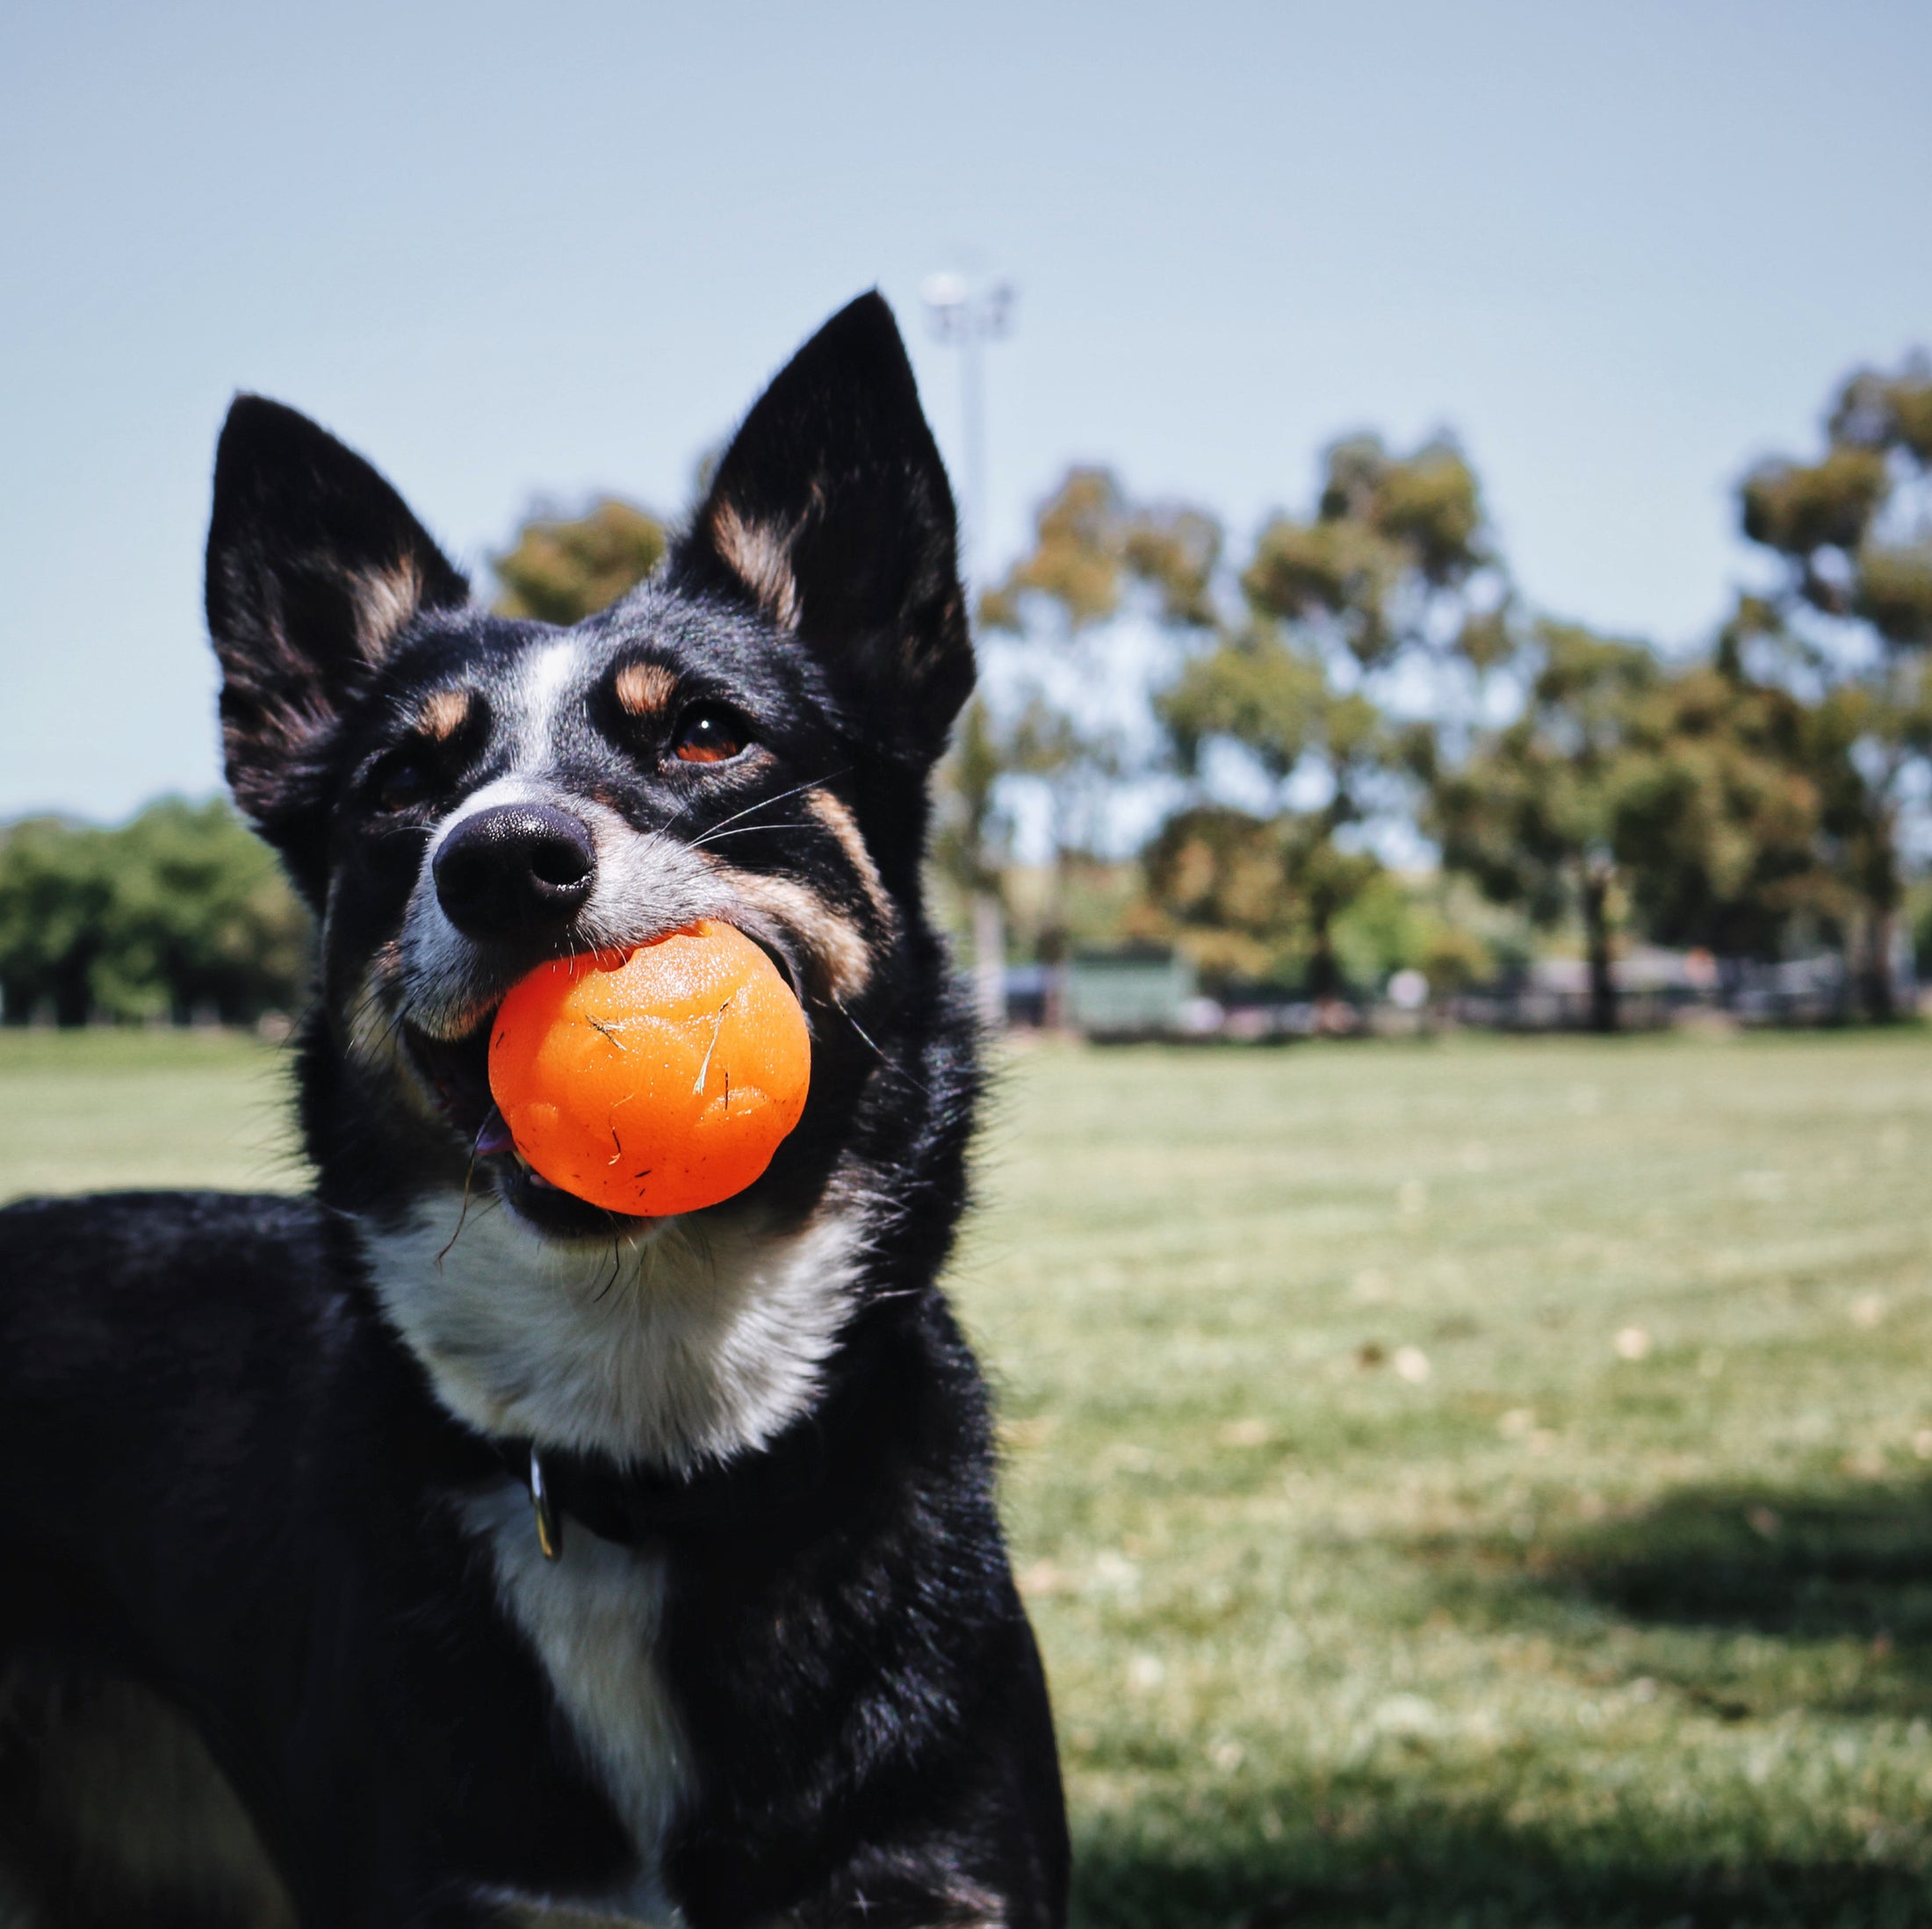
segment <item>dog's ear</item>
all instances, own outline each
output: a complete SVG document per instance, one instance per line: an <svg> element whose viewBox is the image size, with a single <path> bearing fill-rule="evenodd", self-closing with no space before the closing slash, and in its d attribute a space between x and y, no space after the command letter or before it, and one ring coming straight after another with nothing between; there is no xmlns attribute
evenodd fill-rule
<svg viewBox="0 0 1932 1929"><path fill-rule="evenodd" d="M206 621L223 673L220 709L227 774L238 803L271 840L288 849L321 799L316 790L335 725L403 629L421 610L461 605L469 588L389 485L370 465L304 416L263 398L242 395L231 407L218 447L205 575Z"/></svg>
<svg viewBox="0 0 1932 1929"><path fill-rule="evenodd" d="M872 292L833 317L772 382L732 442L673 567L678 587L747 600L815 654L881 751L921 766L936 755L974 680L972 651L957 564L955 513L944 468L919 405L914 378L890 307Z"/></svg>

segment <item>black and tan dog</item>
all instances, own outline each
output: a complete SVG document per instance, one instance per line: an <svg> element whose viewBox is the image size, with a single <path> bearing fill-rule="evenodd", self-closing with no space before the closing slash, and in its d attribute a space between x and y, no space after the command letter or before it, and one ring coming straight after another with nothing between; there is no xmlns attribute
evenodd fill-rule
<svg viewBox="0 0 1932 1929"><path fill-rule="evenodd" d="M490 616L383 479L303 417L253 398L235 403L218 457L206 587L231 786L321 917L321 992L300 1047L300 1116L320 1182L314 1199L179 1193L25 1203L0 1216L0 1915L30 1924L645 1922L692 1925L1054 1925L1063 1918L1067 1847L1047 1695L997 1521L982 1380L937 1285L959 1215L976 1081L970 1024L921 905L927 774L974 676L948 489L890 311L868 296L829 322L753 408L660 577L572 630ZM666 1221L615 1218L549 1187L514 1155L486 1089L487 1026L505 990L544 957L635 943L703 917L733 923L764 945L801 995L813 1036L809 1107L762 1180L729 1204Z"/></svg>

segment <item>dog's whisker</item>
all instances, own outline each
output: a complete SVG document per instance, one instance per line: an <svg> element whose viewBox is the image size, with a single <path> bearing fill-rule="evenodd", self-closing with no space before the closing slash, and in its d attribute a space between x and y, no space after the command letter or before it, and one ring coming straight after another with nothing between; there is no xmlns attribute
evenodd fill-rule
<svg viewBox="0 0 1932 1929"><path fill-rule="evenodd" d="M847 774L850 767L845 767L798 784L767 798L763 798L720 820L718 824L689 841L691 848L696 848L711 840L726 827L760 810L769 808L789 798L815 788Z"/></svg>
<svg viewBox="0 0 1932 1929"><path fill-rule="evenodd" d="M770 835L797 832L809 832L825 836L837 837L831 828L813 818L777 824L747 825L734 829L722 829L693 840L693 848L728 839L756 834Z"/></svg>
<svg viewBox="0 0 1932 1929"><path fill-rule="evenodd" d="M928 1088L885 1052L862 1026L843 1004L833 1000L834 1007L851 1026L859 1038L875 1053L884 1069L899 1076L923 1095L930 1098L934 1096Z"/></svg>
<svg viewBox="0 0 1932 1929"><path fill-rule="evenodd" d="M473 1178L482 1137L487 1127L487 1119L479 1126L465 1170L461 1205L458 1222L448 1241L435 1256L434 1263L438 1272L442 1270L443 1260L460 1237L470 1210Z"/></svg>
<svg viewBox="0 0 1932 1929"><path fill-rule="evenodd" d="M610 1276L603 1286L594 1297L594 1303L601 1303L617 1283L622 1269L622 1229L616 1223L616 1215L612 1214L612 1264Z"/></svg>

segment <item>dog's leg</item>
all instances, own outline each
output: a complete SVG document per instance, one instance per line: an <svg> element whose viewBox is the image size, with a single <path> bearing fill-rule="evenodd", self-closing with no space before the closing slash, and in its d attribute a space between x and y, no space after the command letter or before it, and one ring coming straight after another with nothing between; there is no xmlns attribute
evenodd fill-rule
<svg viewBox="0 0 1932 1929"><path fill-rule="evenodd" d="M242 1803L190 1724L161 1699L135 1687L76 1670L18 1663L0 1681L0 1929L79 1929L97 1924L132 1929L194 1924L200 1929L295 1929L294 1910Z"/></svg>

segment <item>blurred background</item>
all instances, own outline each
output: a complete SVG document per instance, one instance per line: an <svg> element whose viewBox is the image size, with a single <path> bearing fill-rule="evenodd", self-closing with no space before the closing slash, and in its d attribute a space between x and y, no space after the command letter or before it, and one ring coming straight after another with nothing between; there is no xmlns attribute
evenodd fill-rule
<svg viewBox="0 0 1932 1929"><path fill-rule="evenodd" d="M272 862L222 799L198 576L213 435L236 388L290 401L371 457L500 607L570 622L647 574L761 383L829 313L875 284L896 306L960 499L984 676L940 777L934 890L1004 1052L978 1220L956 1288L1006 1393L1009 1517L1059 1701L1080 1861L1085 1923L1913 1923L1932 1915L1932 1056L1918 1013L1932 970L1932 13L1909 4L1566 6L1470 5L372 7L17 9L0 22L0 1193L126 1183L300 1184L281 1107L281 1042L304 1008L309 932Z"/></svg>

